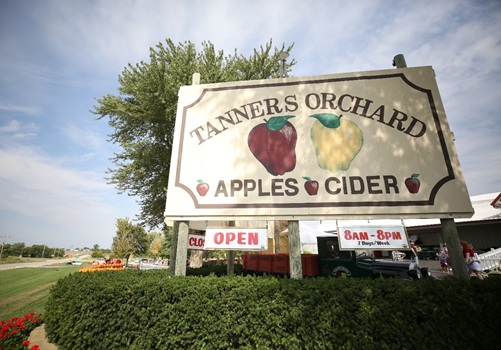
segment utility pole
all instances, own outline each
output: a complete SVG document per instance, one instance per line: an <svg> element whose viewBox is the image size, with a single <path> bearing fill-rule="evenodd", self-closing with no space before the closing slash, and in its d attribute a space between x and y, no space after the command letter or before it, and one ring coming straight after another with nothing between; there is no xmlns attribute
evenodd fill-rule
<svg viewBox="0 0 501 350"><path fill-rule="evenodd" d="M7 239L11 237L10 236L6 234L2 234L4 235L0 236L2 239L2 243L0 251L0 258L1 260L2 256L4 245Z"/></svg>
<svg viewBox="0 0 501 350"><path fill-rule="evenodd" d="M287 77L286 66L286 59L287 59L289 55L287 52L283 51L280 54L281 63L280 70L281 77L283 78Z"/></svg>
<svg viewBox="0 0 501 350"><path fill-rule="evenodd" d="M447 243L449 254L453 269L453 276L459 279L467 279L469 278L466 264L465 263L459 238L455 222L453 218L440 218L442 231L446 243ZM404 68L408 68L403 54L394 55L393 64L397 69Z"/></svg>

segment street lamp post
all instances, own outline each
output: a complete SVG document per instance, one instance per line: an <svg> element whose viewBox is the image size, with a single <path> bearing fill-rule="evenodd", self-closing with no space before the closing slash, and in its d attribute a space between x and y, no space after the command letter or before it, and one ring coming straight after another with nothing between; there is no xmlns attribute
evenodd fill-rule
<svg viewBox="0 0 501 350"><path fill-rule="evenodd" d="M284 78L287 76L286 71L286 64L285 66L286 60L289 56L290 55L286 52L282 51L280 54L281 64L281 70L280 68L281 77Z"/></svg>

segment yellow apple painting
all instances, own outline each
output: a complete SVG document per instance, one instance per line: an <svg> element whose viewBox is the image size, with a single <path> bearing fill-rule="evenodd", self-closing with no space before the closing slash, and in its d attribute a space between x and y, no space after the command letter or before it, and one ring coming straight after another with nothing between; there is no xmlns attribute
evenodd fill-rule
<svg viewBox="0 0 501 350"><path fill-rule="evenodd" d="M320 168L336 173L340 170L346 171L349 167L352 161L362 148L364 140L362 131L357 124L345 118L341 119L342 116L328 113L310 115L310 117L317 119L312 126L310 136L314 146L318 164Z"/></svg>

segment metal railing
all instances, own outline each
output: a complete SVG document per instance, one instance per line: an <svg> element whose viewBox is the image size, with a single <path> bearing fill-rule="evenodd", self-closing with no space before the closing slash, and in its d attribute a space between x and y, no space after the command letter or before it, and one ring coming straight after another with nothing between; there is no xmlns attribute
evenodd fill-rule
<svg viewBox="0 0 501 350"><path fill-rule="evenodd" d="M490 249L492 250L485 253L479 254L478 253L478 258L484 270L493 270L500 269L501 257L501 248L497 248L499 249Z"/></svg>

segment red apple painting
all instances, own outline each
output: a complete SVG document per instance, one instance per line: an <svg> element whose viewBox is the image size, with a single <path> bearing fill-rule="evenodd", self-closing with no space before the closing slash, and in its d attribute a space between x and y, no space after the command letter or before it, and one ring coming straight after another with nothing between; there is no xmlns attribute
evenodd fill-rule
<svg viewBox="0 0 501 350"><path fill-rule="evenodd" d="M198 181L197 179L198 185L197 184L196 189L200 196L205 196L207 193L209 189L209 185L208 184L203 182L203 180L199 179Z"/></svg>
<svg viewBox="0 0 501 350"><path fill-rule="evenodd" d="M287 115L289 116L281 116L273 117L263 123L259 124L252 129L248 136L248 145L250 150L255 157L266 169L272 175L282 175L295 169L296 161L296 155L295 150L297 139L297 133L295 127L287 120L295 116Z"/></svg>
<svg viewBox="0 0 501 350"><path fill-rule="evenodd" d="M316 195L318 192L319 185L318 181L314 180L313 180L309 177L304 177L302 178L306 180L304 187L308 194L312 196Z"/></svg>
<svg viewBox="0 0 501 350"><path fill-rule="evenodd" d="M420 186L420 181L418 178L419 174L412 174L411 177L410 177L405 180L405 184L409 192L414 194L417 193L418 193Z"/></svg>

